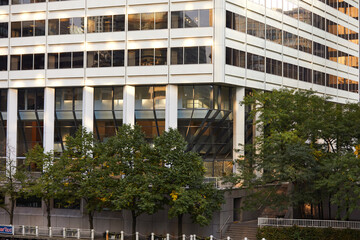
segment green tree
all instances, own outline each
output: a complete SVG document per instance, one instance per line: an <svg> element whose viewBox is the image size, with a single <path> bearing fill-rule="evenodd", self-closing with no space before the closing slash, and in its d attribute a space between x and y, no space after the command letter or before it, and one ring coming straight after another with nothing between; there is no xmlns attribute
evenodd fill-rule
<svg viewBox="0 0 360 240"><path fill-rule="evenodd" d="M67 203L73 203L83 198L86 204L85 206L88 216L90 230L94 228L93 220L95 211L101 211L106 206L100 191L104 186L101 177L103 168L101 168L101 163L99 159L99 145L95 140L92 133L87 131L84 127L80 127L74 136L68 136L66 139L66 148L60 157L60 166L63 167L61 179L62 179L63 188L62 195L67 198Z"/></svg>
<svg viewBox="0 0 360 240"><path fill-rule="evenodd" d="M26 175L23 168L16 166L16 161L12 158L8 158L3 172L0 173L0 194L2 198L0 202L0 208L4 209L9 216L10 220L10 225L13 225L14 212L16 200L22 196L23 185L25 184L26 180ZM7 204L4 197L9 197L9 201Z"/></svg>
<svg viewBox="0 0 360 240"><path fill-rule="evenodd" d="M336 104L331 102L329 98L321 97L310 91L297 91L284 89L271 92L255 93L245 98L242 104L252 105L251 117L256 125L260 135L255 138L252 144L244 146L246 154L239 159L238 164L240 173L229 180L247 190L249 194L246 204L247 208L257 208L261 206L270 206L277 209L293 207L300 216L304 217L304 211L301 207L307 204L318 207L320 214L323 209L322 204L327 198L333 203L339 203L333 198L339 194L340 186L333 181L329 183L329 177L335 173L340 173L349 159L348 154L355 156L354 149L358 145L359 133L358 129L360 109L358 104ZM284 183L289 183L287 191L279 191Z"/></svg>
<svg viewBox="0 0 360 240"><path fill-rule="evenodd" d="M142 213L153 214L162 207L163 195L159 189L159 169L160 167L159 160L151 156L151 151L149 145L146 141L140 126L123 125L118 130L116 135L104 143L102 152L104 153L102 161L105 169L109 169L103 181L108 185L105 189L111 189L102 195L111 202L115 210L130 210L132 217L132 234L135 234L136 230L137 219Z"/></svg>
<svg viewBox="0 0 360 240"><path fill-rule="evenodd" d="M46 207L47 217L47 223L48 227L51 227L51 202L53 198L61 199L60 194L62 191L63 185L60 180L62 175L63 167L57 158L55 158L53 152L49 152L45 153L43 148L39 145L35 145L35 147L28 152L26 156L25 166L31 166L37 168L42 174L39 176L35 174L27 173L27 183L24 187L23 192L28 196L35 196L41 198L44 202Z"/></svg>
<svg viewBox="0 0 360 240"><path fill-rule="evenodd" d="M205 183L205 170L202 159L197 153L191 152L185 152L187 143L177 130L171 129L154 139L154 148L155 156L161 160L162 169L161 174L163 183L162 188L167 199L167 203L169 206L169 217L178 217L178 236L180 240L183 234L182 227L182 222L184 214L190 214L194 223L204 226L209 224L215 211L220 209L223 202L223 193L215 188L213 184Z"/></svg>

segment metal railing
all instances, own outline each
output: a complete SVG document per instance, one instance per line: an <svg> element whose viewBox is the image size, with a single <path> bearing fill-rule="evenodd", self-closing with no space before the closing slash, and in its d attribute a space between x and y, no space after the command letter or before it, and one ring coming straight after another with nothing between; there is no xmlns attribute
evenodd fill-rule
<svg viewBox="0 0 360 240"><path fill-rule="evenodd" d="M85 229L70 228L52 227L35 226L15 225L8 225L5 227L8 227L12 229L11 235L23 236L46 237L66 238L83 239L89 239L94 240L95 236L95 230Z"/></svg>
<svg viewBox="0 0 360 240"><path fill-rule="evenodd" d="M284 227L290 227L296 225L294 226L305 227L324 228L355 229L360 229L360 222L352 221L344 221L328 220L324 220L302 219L294 219L272 218L258 218L258 226L261 227L265 226Z"/></svg>

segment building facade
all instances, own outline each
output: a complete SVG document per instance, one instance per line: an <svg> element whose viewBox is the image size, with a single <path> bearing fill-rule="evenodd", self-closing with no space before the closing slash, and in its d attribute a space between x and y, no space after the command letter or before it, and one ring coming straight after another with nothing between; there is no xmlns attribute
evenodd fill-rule
<svg viewBox="0 0 360 240"><path fill-rule="evenodd" d="M50 0L0 0L0 158L3 167L10 158L13 164L21 164L27 151L37 144L43 145L46 151L61 152L66 145L65 138L68 134L73 134L81 124L93 133L100 142L115 134L117 127L124 123L141 125L149 140L170 128L177 128L188 142L188 150L199 152L203 158L208 177L217 178L234 171L233 160L235 156L233 149L251 139L254 133L252 124L247 121L248 107L239 104L245 95L254 90L268 91L285 87L297 89L310 89L332 97L334 101L341 103L358 101L359 61L359 27L358 14L359 2L355 0L150 0L74 0L67 1ZM25 210L21 207L40 206L36 202L19 201L17 210L19 217ZM232 211L231 203L214 224L217 228Z"/></svg>

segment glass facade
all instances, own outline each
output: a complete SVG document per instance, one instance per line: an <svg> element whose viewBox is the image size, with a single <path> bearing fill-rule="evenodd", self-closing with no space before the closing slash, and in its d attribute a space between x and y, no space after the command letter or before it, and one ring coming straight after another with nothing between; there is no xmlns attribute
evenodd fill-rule
<svg viewBox="0 0 360 240"><path fill-rule="evenodd" d="M146 139L150 141L155 137L160 135L165 129L165 116L166 94L166 86L140 86L135 88L135 120L136 124L140 125L145 133Z"/></svg>
<svg viewBox="0 0 360 240"><path fill-rule="evenodd" d="M94 132L95 136L98 140L103 141L110 137L115 135L117 128L121 126L123 122L123 87L98 87L94 89Z"/></svg>
<svg viewBox="0 0 360 240"><path fill-rule="evenodd" d="M56 88L55 95L55 131L54 150L57 152L63 152L66 142L65 143L67 135L74 135L78 128L82 123L82 107L83 101L82 88Z"/></svg>
<svg viewBox="0 0 360 240"><path fill-rule="evenodd" d="M30 150L37 144L43 147L43 134L44 112L44 88L35 88L31 89L18 89L18 114L17 147L17 166L22 165L25 158L25 154ZM31 171L37 171L36 166L29 166Z"/></svg>
<svg viewBox="0 0 360 240"><path fill-rule="evenodd" d="M203 85L186 85L178 87L178 129L185 138L188 143L187 150L198 152L204 159L208 177L220 177L231 172L233 168L233 164L232 160L233 154L233 147L232 143L233 133L233 93L232 88L223 86Z"/></svg>

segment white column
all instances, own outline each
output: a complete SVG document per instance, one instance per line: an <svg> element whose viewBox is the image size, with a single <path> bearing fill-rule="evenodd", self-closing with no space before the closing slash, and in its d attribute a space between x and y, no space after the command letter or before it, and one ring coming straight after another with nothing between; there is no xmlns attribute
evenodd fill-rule
<svg viewBox="0 0 360 240"><path fill-rule="evenodd" d="M55 115L55 88L45 88L44 93L44 139L43 143L44 151L46 152L53 151L54 149L54 135Z"/></svg>
<svg viewBox="0 0 360 240"><path fill-rule="evenodd" d="M233 147L234 149L238 149L241 151L237 152L234 151L233 157L235 161L239 156L244 155L243 146L244 148L245 142L245 105L241 105L240 102L244 100L245 94L245 88L243 87L237 87L235 90L235 95L233 107L233 114L234 118L233 129ZM237 170L237 167L235 163L234 168L234 174Z"/></svg>
<svg viewBox="0 0 360 240"><path fill-rule="evenodd" d="M17 145L17 121L18 115L17 117L18 107L18 90L16 89L8 89L7 110L7 153L8 161L10 161L14 167L15 165L16 167Z"/></svg>
<svg viewBox="0 0 360 240"><path fill-rule="evenodd" d="M94 120L94 88L92 87L84 87L83 90L83 105L82 110L83 108L82 115L83 119L82 120L82 124L85 129L90 132L93 132Z"/></svg>
<svg viewBox="0 0 360 240"><path fill-rule="evenodd" d="M213 20L214 32L214 41L212 51L213 51L213 55L214 81L216 82L225 82L225 61L226 63L225 54L225 35L226 17L225 4L226 4L224 0L214 0L214 16Z"/></svg>
<svg viewBox="0 0 360 240"><path fill-rule="evenodd" d="M166 92L166 104L165 117L165 126L166 132L170 128L177 128L178 108L178 86L176 85L167 85Z"/></svg>
<svg viewBox="0 0 360 240"><path fill-rule="evenodd" d="M126 124L135 125L135 88L136 87L127 85L124 87L123 102L123 123Z"/></svg>

